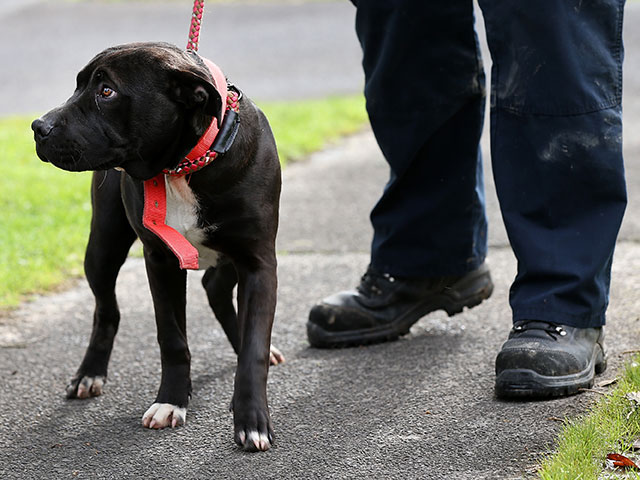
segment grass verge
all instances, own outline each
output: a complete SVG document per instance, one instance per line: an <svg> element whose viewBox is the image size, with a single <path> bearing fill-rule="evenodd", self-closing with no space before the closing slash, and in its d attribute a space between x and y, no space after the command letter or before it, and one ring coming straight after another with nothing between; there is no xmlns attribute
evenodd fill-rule
<svg viewBox="0 0 640 480"><path fill-rule="evenodd" d="M332 97L324 99L294 101L290 102L269 102L259 103L269 120L277 142L280 159L285 166L289 161L300 158L324 147L331 141L359 130L367 121L363 95L345 97Z"/></svg>
<svg viewBox="0 0 640 480"><path fill-rule="evenodd" d="M83 246L86 242L90 212L89 185L90 177L89 173L71 174L41 163L35 155L32 135L29 125L31 117L13 117L0 120L0 156L6 166L5 172L0 178L0 267L0 306L11 306L18 303L22 294L49 288L59 284L71 275L80 273Z"/></svg>
<svg viewBox="0 0 640 480"><path fill-rule="evenodd" d="M544 480L577 479L584 480L633 478L640 479L640 475L635 472L616 472L605 469L605 460L608 453L619 453L633 457L633 443L640 438L640 406L627 398L627 394L640 391L640 357L636 357L633 361L627 364L621 373L618 381L613 389L601 397L586 415L575 420L567 422L558 438L556 451L544 459L538 473L540 478Z"/></svg>
<svg viewBox="0 0 640 480"><path fill-rule="evenodd" d="M5 172L0 178L0 299L0 310L15 306L30 293L38 293L55 288L71 277L81 275L84 250L88 236L91 206L89 195L90 173L69 173L40 162L35 154L30 124L35 115L0 119L0 154L5 166ZM353 96L294 102L265 102L260 104L271 122L283 164L302 157L325 146L329 142L360 129L367 122L363 96Z"/></svg>

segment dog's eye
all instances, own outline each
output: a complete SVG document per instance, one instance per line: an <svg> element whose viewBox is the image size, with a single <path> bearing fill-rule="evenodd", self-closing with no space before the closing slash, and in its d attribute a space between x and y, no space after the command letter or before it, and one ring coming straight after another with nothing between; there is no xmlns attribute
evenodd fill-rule
<svg viewBox="0 0 640 480"><path fill-rule="evenodd" d="M110 98L114 96L115 95L115 91L111 88L107 86L103 86L100 91L100 96L103 98Z"/></svg>

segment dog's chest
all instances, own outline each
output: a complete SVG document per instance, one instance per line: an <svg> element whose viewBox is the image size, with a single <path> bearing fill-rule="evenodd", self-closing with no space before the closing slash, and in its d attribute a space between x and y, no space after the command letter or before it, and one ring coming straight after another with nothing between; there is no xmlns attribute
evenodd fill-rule
<svg viewBox="0 0 640 480"><path fill-rule="evenodd" d="M196 198L184 177L170 177L165 177L166 187L166 216L165 223L179 232L198 250L199 258L199 269L205 269L209 267L216 266L220 255L217 251L203 245L205 238L205 233L203 229L198 226L198 204Z"/></svg>

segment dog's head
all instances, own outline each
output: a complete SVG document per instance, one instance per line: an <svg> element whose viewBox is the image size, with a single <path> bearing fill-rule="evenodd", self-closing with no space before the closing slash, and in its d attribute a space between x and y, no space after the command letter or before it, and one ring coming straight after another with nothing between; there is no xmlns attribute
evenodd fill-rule
<svg viewBox="0 0 640 480"><path fill-rule="evenodd" d="M66 103L52 110L32 123L38 157L63 169L72 171L97 170L121 167L133 177L144 180L153 177L165 168L172 168L192 149L211 121L212 116L218 117L218 125L224 103L215 87L209 70L198 56L165 43L135 43L110 48L100 53L78 74L76 90Z"/></svg>

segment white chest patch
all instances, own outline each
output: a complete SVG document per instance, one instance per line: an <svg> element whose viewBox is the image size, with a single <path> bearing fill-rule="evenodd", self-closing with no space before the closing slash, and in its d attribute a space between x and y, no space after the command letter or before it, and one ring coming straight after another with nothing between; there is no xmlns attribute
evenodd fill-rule
<svg viewBox="0 0 640 480"><path fill-rule="evenodd" d="M203 270L217 265L220 254L216 251L203 245L205 234L202 228L198 226L197 219L198 205L197 200L191 189L183 176L177 177L165 176L167 209L165 223L179 232L198 250L199 256L199 269Z"/></svg>

